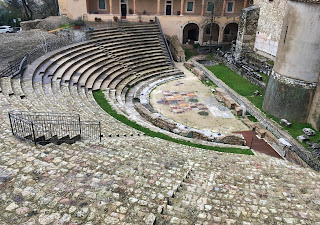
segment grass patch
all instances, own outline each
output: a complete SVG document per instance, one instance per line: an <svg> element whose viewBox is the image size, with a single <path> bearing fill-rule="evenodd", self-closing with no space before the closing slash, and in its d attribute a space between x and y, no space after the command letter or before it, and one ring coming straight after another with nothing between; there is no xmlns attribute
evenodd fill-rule
<svg viewBox="0 0 320 225"><path fill-rule="evenodd" d="M217 87L214 83L214 82L209 79L205 79L207 80L202 81L203 84L209 87Z"/></svg>
<svg viewBox="0 0 320 225"><path fill-rule="evenodd" d="M269 80L269 76L261 72L258 72L258 74L262 76L263 80L263 82L267 84L268 80Z"/></svg>
<svg viewBox="0 0 320 225"><path fill-rule="evenodd" d="M240 154L253 155L253 153L250 149L230 148L226 148L210 146L200 144L192 143L192 142L179 139L176 139L162 133L153 131L140 125L135 122L130 120L126 117L117 113L111 106L105 98L103 93L101 92L103 91L95 91L94 90L93 95L96 101L104 111L105 111L110 115L121 122L144 133L149 136L154 137L160 138L164 140L170 141L176 143L199 148L221 152L234 153Z"/></svg>
<svg viewBox="0 0 320 225"><path fill-rule="evenodd" d="M303 128L310 128L314 130L315 130L310 124L306 123L291 123L291 125L290 127L286 127L281 125L283 129L287 131L292 137L296 139L299 136L304 134L302 131ZM316 130L316 135L314 136L310 136L310 141L317 143L320 139L320 132L317 132ZM304 142L299 142L307 149L308 149L308 145Z"/></svg>
<svg viewBox="0 0 320 225"><path fill-rule="evenodd" d="M206 59L209 60L216 60L217 62L217 60L214 56L214 52L210 52L212 53L207 54Z"/></svg>
<svg viewBox="0 0 320 225"><path fill-rule="evenodd" d="M254 122L258 122L258 121L255 117L251 115L247 115L247 117L250 121Z"/></svg>
<svg viewBox="0 0 320 225"><path fill-rule="evenodd" d="M187 61L191 58L197 55L198 55L198 53L193 47L192 49L184 48L186 58L186 62Z"/></svg>
<svg viewBox="0 0 320 225"><path fill-rule="evenodd" d="M234 72L226 66L222 64L210 67L207 67L210 71L214 73L214 75L220 79L226 84L240 95L245 97L254 105L258 108L269 118L273 120L277 123L295 139L297 140L297 136L301 135L303 134L302 129L305 128L309 128L313 129L311 125L307 123L298 123L292 122L290 127L286 127L280 124L280 119L277 118L265 112L262 108L264 91L262 89L251 83L240 75ZM320 132L316 132L315 136L310 137L310 141L314 142L318 142L320 139ZM253 93L256 90L258 90L262 96L254 96ZM248 117L251 121L256 122L256 118L250 116ZM308 144L299 142L307 149L308 149Z"/></svg>
<svg viewBox="0 0 320 225"><path fill-rule="evenodd" d="M262 109L263 98L264 90L251 83L247 80L241 76L234 72L226 66L222 64L218 64L220 65L212 66L208 66L207 68L226 84L240 95L246 97L250 101L257 107L261 109ZM260 92L262 96L254 96L253 93L257 90Z"/></svg>
<svg viewBox="0 0 320 225"><path fill-rule="evenodd" d="M273 67L274 65L274 61L273 60L269 60L267 61L266 62L266 63Z"/></svg>

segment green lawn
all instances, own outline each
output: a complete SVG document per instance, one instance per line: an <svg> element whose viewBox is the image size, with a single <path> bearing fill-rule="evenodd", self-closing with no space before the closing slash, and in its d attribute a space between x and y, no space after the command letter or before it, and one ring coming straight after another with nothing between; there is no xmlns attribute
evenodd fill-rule
<svg viewBox="0 0 320 225"><path fill-rule="evenodd" d="M288 127L282 126L284 130L286 130L292 137L296 139L299 136L305 134L302 131L303 128L310 128L314 130L310 124L306 123L292 123L290 127ZM320 139L320 132L316 132L316 135L314 136L310 136L310 141L317 143ZM308 145L306 143L302 143L300 142L304 147L308 149Z"/></svg>
<svg viewBox="0 0 320 225"><path fill-rule="evenodd" d="M263 97L263 96L254 96L253 93L257 90L263 95L264 93L263 89L262 89L251 83L247 80L241 76L234 72L226 66L222 64L218 64L220 65L212 66L208 66L207 68L212 72L220 79L240 95L248 98L248 100L252 102L255 106L261 109L262 109Z"/></svg>
<svg viewBox="0 0 320 225"><path fill-rule="evenodd" d="M269 77L269 76L263 73L259 72L257 73L260 74L263 78L263 80L262 81L267 84Z"/></svg>
<svg viewBox="0 0 320 225"><path fill-rule="evenodd" d="M253 104L263 112L269 118L280 124L280 119L276 118L265 112L262 108L263 99L264 91L241 76L234 72L226 66L222 64L210 67L207 67L210 71L214 73L214 75L220 79L240 95L245 97ZM298 136L303 134L302 129L305 128L311 128L313 129L311 125L307 123L297 123L293 122L289 128L281 125L283 129L287 131L295 140ZM316 136L310 138L311 141L316 142L320 139L320 132L316 132ZM253 92L258 89L262 96L253 96ZM307 143L302 143L303 146L308 149Z"/></svg>
<svg viewBox="0 0 320 225"><path fill-rule="evenodd" d="M95 91L94 90L93 95L96 101L104 111L105 111L110 115L121 122L146 134L148 136L161 138L161 139L189 146L194 147L222 152L233 153L251 155L253 155L253 153L250 149L230 148L226 148L216 147L199 144L194 143L187 141L179 139L176 139L164 134L159 132L155 132L138 124L133 121L130 120L126 117L117 113L115 110L113 110L111 106L105 98L103 93L101 92L103 91Z"/></svg>
<svg viewBox="0 0 320 225"><path fill-rule="evenodd" d="M186 59L187 62L191 57L198 55L197 51L193 48L192 49L184 48Z"/></svg>

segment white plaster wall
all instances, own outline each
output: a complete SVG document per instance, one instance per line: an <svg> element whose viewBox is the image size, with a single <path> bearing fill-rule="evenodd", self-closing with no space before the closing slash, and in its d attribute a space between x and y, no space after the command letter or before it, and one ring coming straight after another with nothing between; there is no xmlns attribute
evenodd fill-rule
<svg viewBox="0 0 320 225"><path fill-rule="evenodd" d="M255 43L254 48L255 50L263 52L265 56L269 56L269 58L273 58L276 56L278 45L280 38L283 21L287 0L275 0L271 1L265 0L254 0L254 5L259 6L260 8L260 14L258 22L258 26L257 30Z"/></svg>

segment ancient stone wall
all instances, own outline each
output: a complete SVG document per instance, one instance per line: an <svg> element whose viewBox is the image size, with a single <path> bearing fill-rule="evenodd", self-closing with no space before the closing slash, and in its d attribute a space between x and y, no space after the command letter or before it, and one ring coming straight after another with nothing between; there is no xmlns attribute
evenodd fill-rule
<svg viewBox="0 0 320 225"><path fill-rule="evenodd" d="M234 91L203 66L194 60L192 60L192 65L202 70L207 77L211 80L219 87L223 89L236 101L241 105L245 106L247 112L248 112L253 116L259 121L261 126L268 130L277 138L283 138L289 142L292 146L292 150L294 150L295 155L292 153L289 159L291 160L295 157L299 157L303 161L295 160L295 162L303 166L307 164L312 168L320 172L320 164L319 160L308 151L299 143L285 131L283 130L281 126L265 116L262 112L244 97L241 96Z"/></svg>
<svg viewBox="0 0 320 225"><path fill-rule="evenodd" d="M166 35L166 39L167 39L169 43L169 47L171 51L173 57L175 61L180 62L185 62L185 53L182 47L179 42L178 37L176 35L172 36Z"/></svg>
<svg viewBox="0 0 320 225"><path fill-rule="evenodd" d="M263 104L263 109L270 114L278 118L284 118L294 122L307 122L309 117L310 109L312 108L313 100L320 72L320 46L319 42L320 30L320 24L319 20L320 14L320 4L307 3L298 1L288 1L287 3L285 15L275 63L273 69L272 77L270 77Z"/></svg>
<svg viewBox="0 0 320 225"><path fill-rule="evenodd" d="M255 0L253 4L260 8L260 12L254 48L258 53L263 55L272 59L276 56L278 45L280 38L283 20L285 13L285 8L288 0L275 0L271 1L261 0Z"/></svg>
<svg viewBox="0 0 320 225"><path fill-rule="evenodd" d="M220 137L216 136L216 137L206 135L202 130L199 130L191 128L185 129L181 129L179 125L171 120L167 118L163 118L159 113L153 113L148 110L145 106L140 103L136 103L135 108L146 120L150 122L154 125L162 129L178 134L182 136L188 137L205 141L212 141L212 142L228 144L235 145L239 145L243 146L245 145L245 141L243 136L239 134L231 134L221 135Z"/></svg>
<svg viewBox="0 0 320 225"><path fill-rule="evenodd" d="M251 6L242 10L241 12L239 25L237 38L236 43L236 51L235 55L237 59L238 58L243 57L246 53L251 52L253 52L256 33L257 25L258 27L259 11L260 11L259 7L255 6Z"/></svg>

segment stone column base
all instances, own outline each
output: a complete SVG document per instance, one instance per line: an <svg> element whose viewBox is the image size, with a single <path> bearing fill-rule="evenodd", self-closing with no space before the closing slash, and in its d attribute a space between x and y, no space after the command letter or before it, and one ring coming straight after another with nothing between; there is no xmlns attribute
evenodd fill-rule
<svg viewBox="0 0 320 225"><path fill-rule="evenodd" d="M273 71L269 78L263 104L263 109L268 113L280 119L284 118L292 122L299 122L303 123L307 122L309 111L311 106L317 83L308 83L301 80L298 80L283 76Z"/></svg>

